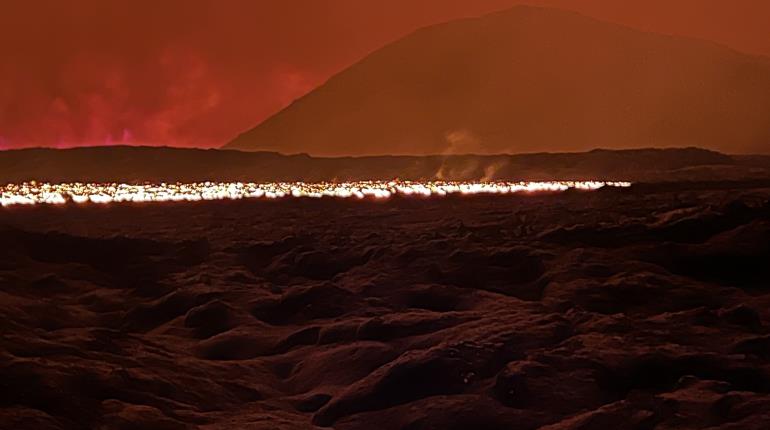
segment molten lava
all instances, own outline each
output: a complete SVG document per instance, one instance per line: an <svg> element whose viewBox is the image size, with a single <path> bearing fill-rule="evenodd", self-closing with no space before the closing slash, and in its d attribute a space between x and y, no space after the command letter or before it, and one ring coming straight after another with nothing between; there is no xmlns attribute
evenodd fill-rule
<svg viewBox="0 0 770 430"><path fill-rule="evenodd" d="M9 184L0 189L0 206L23 205L81 203L98 203L188 201L257 198L271 199L289 197L307 197L370 198L383 199L396 195L413 196L444 196L450 194L507 194L511 193L556 192L570 189L593 190L607 186L618 187L629 187L629 182L575 181L529 182L458 182L436 181L421 182L403 181L361 181L336 183L331 182L311 183L296 182L258 183L219 183L215 182L135 185L111 183L68 183L56 184L31 182L19 184Z"/></svg>

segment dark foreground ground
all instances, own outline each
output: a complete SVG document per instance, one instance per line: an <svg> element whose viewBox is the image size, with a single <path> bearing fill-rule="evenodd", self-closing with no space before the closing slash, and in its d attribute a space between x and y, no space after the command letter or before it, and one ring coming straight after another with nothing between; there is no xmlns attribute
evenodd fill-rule
<svg viewBox="0 0 770 430"><path fill-rule="evenodd" d="M496 198L397 199L386 202L293 200L108 207L0 209L0 427L18 429L96 428L103 429L306 429L314 426L341 429L579 429L770 428L770 189L758 187L651 187L637 189Z"/></svg>

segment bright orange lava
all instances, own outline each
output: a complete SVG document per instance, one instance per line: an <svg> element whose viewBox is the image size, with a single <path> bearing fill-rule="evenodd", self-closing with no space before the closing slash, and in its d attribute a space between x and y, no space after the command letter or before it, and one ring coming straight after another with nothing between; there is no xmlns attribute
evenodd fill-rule
<svg viewBox="0 0 770 430"><path fill-rule="evenodd" d="M38 183L9 184L0 189L0 206L77 203L97 203L187 201L216 200L226 199L303 197L316 198L326 197L351 198L388 198L394 195L443 196L450 194L504 194L526 192L553 192L571 189L593 190L607 186L620 187L631 186L628 182L578 181L528 182L459 182L437 181L422 182L400 181L360 181L336 183L328 182L315 183L293 182L261 183L244 183L240 182L220 183L215 182L135 185L111 183L64 183L60 184Z"/></svg>

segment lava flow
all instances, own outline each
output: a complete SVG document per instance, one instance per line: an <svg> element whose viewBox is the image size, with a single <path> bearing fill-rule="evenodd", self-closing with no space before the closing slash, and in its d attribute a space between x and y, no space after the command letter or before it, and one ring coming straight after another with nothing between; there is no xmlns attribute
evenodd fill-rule
<svg viewBox="0 0 770 430"><path fill-rule="evenodd" d="M110 183L68 183L56 184L31 182L19 184L9 184L0 189L0 202L2 206L20 205L82 203L150 202L218 200L226 199L303 197L316 198L327 197L350 198L388 198L395 195L440 196L451 194L505 194L523 192L556 192L570 189L593 190L607 186L620 187L631 186L628 182L580 181L528 182L456 182L436 181L422 182L400 181L361 181L336 183L329 182L315 183L293 182L261 183L246 183L238 182L226 183L204 182L200 183L150 184L137 185Z"/></svg>

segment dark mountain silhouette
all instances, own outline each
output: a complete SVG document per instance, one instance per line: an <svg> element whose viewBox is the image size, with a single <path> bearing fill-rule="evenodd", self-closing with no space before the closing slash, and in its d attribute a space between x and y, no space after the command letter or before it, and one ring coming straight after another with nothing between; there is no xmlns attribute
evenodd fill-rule
<svg viewBox="0 0 770 430"><path fill-rule="evenodd" d="M373 53L253 129L243 133L225 147L233 149L305 152L315 155L350 155L580 151L598 147L616 148L697 146L736 153L768 152L770 148L770 58L750 56L710 42L643 32L565 11L530 7L517 7L500 13L424 28Z"/></svg>
<svg viewBox="0 0 770 430"><path fill-rule="evenodd" d="M314 157L305 154L287 155L271 152L244 152L232 150L213 150L170 148L114 146L64 149L31 149L0 151L0 183L29 181L72 182L119 182L265 181L308 181L388 179L422 180L431 179L460 180L530 180L597 179L653 182L676 181L770 179L770 157L756 156L732 156L696 148L669 149L597 150L580 153L539 153L512 155L442 155L420 156Z"/></svg>

